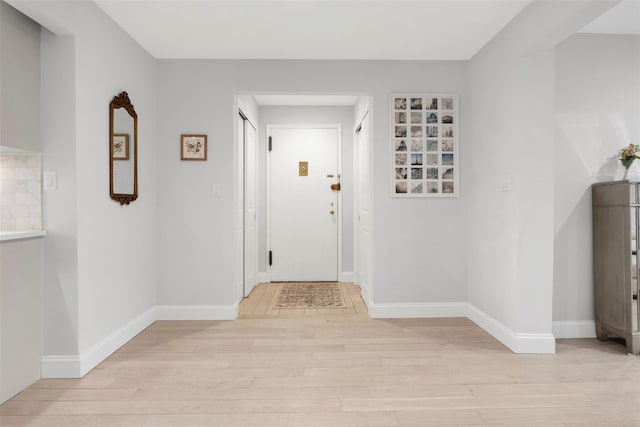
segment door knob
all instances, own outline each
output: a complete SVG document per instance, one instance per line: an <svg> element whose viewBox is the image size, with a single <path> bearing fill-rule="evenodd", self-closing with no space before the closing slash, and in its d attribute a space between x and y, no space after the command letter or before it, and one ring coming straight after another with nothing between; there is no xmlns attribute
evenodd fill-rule
<svg viewBox="0 0 640 427"><path fill-rule="evenodd" d="M341 184L339 183L334 183L336 184L331 184L330 189L336 191L340 191L341 189Z"/></svg>
<svg viewBox="0 0 640 427"><path fill-rule="evenodd" d="M336 211L332 210L330 212L331 215L335 214L335 212Z"/></svg>

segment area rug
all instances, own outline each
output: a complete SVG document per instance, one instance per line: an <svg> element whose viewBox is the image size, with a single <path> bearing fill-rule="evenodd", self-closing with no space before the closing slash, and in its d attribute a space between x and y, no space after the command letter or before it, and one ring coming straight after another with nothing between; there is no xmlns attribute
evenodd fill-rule
<svg viewBox="0 0 640 427"><path fill-rule="evenodd" d="M283 283L276 297L274 308L333 308L346 307L339 287L337 283L318 282L294 283Z"/></svg>

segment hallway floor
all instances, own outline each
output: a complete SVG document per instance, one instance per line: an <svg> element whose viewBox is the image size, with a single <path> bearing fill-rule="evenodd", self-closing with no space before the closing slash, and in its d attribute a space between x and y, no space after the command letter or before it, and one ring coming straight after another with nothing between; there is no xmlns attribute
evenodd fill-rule
<svg viewBox="0 0 640 427"><path fill-rule="evenodd" d="M262 315L247 314L235 321L157 321L81 379L41 380L0 407L0 426L243 426L276 427L351 426L505 426L640 426L640 357L628 356L623 344L590 340L559 340L556 355L515 355L466 318L374 320L360 313L310 313L300 318L266 312Z"/></svg>
<svg viewBox="0 0 640 427"><path fill-rule="evenodd" d="M256 286L248 297L243 300L240 305L239 318L279 318L302 317L315 317L338 318L345 319L349 318L356 319L358 318L369 319L367 308L362 299L359 286L350 283L337 282L343 298L345 307L305 308L276 308L276 297L284 283L261 283Z"/></svg>

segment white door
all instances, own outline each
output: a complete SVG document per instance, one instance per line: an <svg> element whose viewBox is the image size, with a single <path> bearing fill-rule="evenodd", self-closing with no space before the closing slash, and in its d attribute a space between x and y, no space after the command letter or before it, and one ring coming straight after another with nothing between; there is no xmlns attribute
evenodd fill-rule
<svg viewBox="0 0 640 427"><path fill-rule="evenodd" d="M358 235L357 239L358 245L357 275L359 284L363 290L364 295L369 293L370 259L370 199L370 123L369 114L367 114L362 121L356 134L357 156L357 205L357 214L358 218L357 225Z"/></svg>
<svg viewBox="0 0 640 427"><path fill-rule="evenodd" d="M247 297L251 292L257 283L257 232L256 228L257 204L257 133L255 127L246 118L244 121L244 191L244 296Z"/></svg>
<svg viewBox="0 0 640 427"><path fill-rule="evenodd" d="M338 162L340 127L288 127L270 126L271 147L270 156L270 242L271 260L270 281L338 281L338 218L339 214L338 191L331 189L331 185L339 182Z"/></svg>

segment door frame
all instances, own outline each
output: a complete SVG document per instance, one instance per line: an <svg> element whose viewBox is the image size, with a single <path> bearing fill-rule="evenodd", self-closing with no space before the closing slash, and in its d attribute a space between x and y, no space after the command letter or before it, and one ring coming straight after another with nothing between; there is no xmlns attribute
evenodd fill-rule
<svg viewBox="0 0 640 427"><path fill-rule="evenodd" d="M266 247L268 252L271 247L271 160L269 153L268 140L271 135L271 129L336 129L338 134L337 165L337 173L340 177L340 182L342 182L342 124L338 123L322 123L318 124L266 124L265 144L266 156L266 221ZM337 278L340 282L342 274L342 251L343 253L342 225L343 191L339 191L337 197L337 209L338 214L337 219L337 246ZM271 283L271 267L267 259L266 270L267 268L267 280Z"/></svg>
<svg viewBox="0 0 640 427"><path fill-rule="evenodd" d="M258 193L258 151L259 139L258 130L249 117L239 107L239 114L243 122L243 134L238 136L238 142L241 146L243 157L241 164L242 166L242 232L242 265L242 296L247 298L257 284L258 266L258 223L257 219ZM254 197L253 203L254 209L253 217L254 231L254 239L249 239L246 225L250 214L247 210L248 193L247 188L252 185ZM248 166L248 131L250 126L254 130L255 136L253 151L253 155L255 164ZM254 259L252 263L253 269L247 269L247 247L253 246ZM254 178L251 182L247 178L247 172L252 166L255 170ZM248 285L247 279L253 276L253 283Z"/></svg>
<svg viewBox="0 0 640 427"><path fill-rule="evenodd" d="M373 217L374 195L373 148L373 140L372 133L373 129L372 114L372 101L368 99L359 117L356 117L353 129L353 181L354 185L353 198L353 269L353 282L360 285L362 297L369 311L373 300L373 268L374 246L373 242L374 238L373 228L374 224ZM367 116L369 120L367 121L368 142L368 159L361 159L369 164L368 174L365 178L369 187L369 206L367 206L369 214L368 230L369 230L367 275L368 279L367 287L363 286L360 274L360 211L362 207L360 205L360 197L361 187L359 165L360 158L359 147L359 132L363 127Z"/></svg>
<svg viewBox="0 0 640 427"><path fill-rule="evenodd" d="M238 132L238 120L244 118L256 129L256 157L259 152L258 148L260 135L258 128L253 122L254 118L248 114L237 95L234 100L233 117L234 117L233 126L233 214L233 267L232 272L234 301L237 308L244 297L245 264L245 235L244 224L246 212L245 205L245 192L246 168L244 132ZM258 251L259 225L256 221L256 238L254 243L257 256L259 256ZM254 274L258 283L258 262L256 262ZM258 191L256 182L256 207L258 200ZM242 215L237 211L242 205Z"/></svg>

